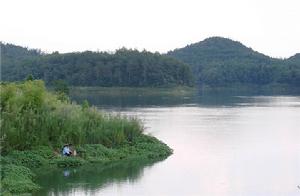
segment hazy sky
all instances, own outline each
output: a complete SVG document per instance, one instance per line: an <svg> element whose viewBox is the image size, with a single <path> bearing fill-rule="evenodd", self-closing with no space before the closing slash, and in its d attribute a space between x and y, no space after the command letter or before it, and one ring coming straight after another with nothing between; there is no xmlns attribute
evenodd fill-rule
<svg viewBox="0 0 300 196"><path fill-rule="evenodd" d="M258 51L274 57L288 57L300 51L300 0L167 0L80 0L0 0L0 41L12 43L33 48L39 48L48 52L56 51L64 52L90 50L114 50L123 46L130 48L144 49L152 51L164 52L196 42L212 36L221 36L237 40Z"/></svg>

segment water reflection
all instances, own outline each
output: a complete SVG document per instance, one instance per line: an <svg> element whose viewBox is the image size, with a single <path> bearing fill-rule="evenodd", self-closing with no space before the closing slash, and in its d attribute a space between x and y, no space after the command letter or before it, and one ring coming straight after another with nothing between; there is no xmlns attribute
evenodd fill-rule
<svg viewBox="0 0 300 196"><path fill-rule="evenodd" d="M70 170L69 169L65 169L63 172L63 176L66 177L70 176Z"/></svg>
<svg viewBox="0 0 300 196"><path fill-rule="evenodd" d="M157 95L145 96L125 95L119 96L100 96L96 93L86 93L75 98L79 102L86 98L93 104L102 109L128 116L136 116L142 120L147 128L146 132L162 140L174 149L174 154L166 160L153 165L119 166L115 168L82 170L75 173L71 171L69 177L64 177L62 170L39 177L40 185L47 187L41 195L48 193L55 195L170 195L204 195L217 196L221 195L238 196L264 196L299 195L300 175L300 106L300 97L288 95L247 95L242 93L231 95L218 93L214 94L195 94L188 97L165 95L161 97Z"/></svg>
<svg viewBox="0 0 300 196"><path fill-rule="evenodd" d="M33 195L74 195L81 194L82 191L88 195L90 195L105 187L107 185L113 183L133 183L139 180L143 175L143 170L146 168L150 168L155 163L162 160L151 160L153 161L145 160L136 161L118 162L112 164L106 165L99 165L95 164L84 166L77 168L51 169L44 170L42 169L38 171L39 175L37 179L39 185L44 188L41 190Z"/></svg>
<svg viewBox="0 0 300 196"><path fill-rule="evenodd" d="M199 90L188 92L184 95L177 94L171 93L155 92L151 93L142 91L142 92L136 91L130 91L130 93L124 93L123 91L110 93L108 88L107 92L85 89L80 90L76 90L71 93L72 100L82 103L84 100L88 100L89 102L102 108L111 109L138 107L165 107L188 106L196 106L215 107L226 106L230 107L240 105L255 103L270 103L270 96L276 96L281 95L281 97L286 97L286 93L288 98L292 95L296 96L300 94L300 89L289 91L279 92L281 93L277 94L272 91L265 91L254 89L250 89L249 91L229 90L225 89L214 91L207 91ZM263 97L267 97L268 98L264 101Z"/></svg>

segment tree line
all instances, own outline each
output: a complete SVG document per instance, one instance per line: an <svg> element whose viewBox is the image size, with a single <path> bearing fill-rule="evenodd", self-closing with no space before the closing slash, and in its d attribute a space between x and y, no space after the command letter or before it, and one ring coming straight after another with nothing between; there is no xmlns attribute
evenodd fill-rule
<svg viewBox="0 0 300 196"><path fill-rule="evenodd" d="M228 86L234 84L247 84L264 85L277 83L298 86L300 85L300 54L296 54L296 55L287 59L279 59L270 57L257 52L245 46L239 42L220 37L212 37L200 42L178 49L168 52L167 55L175 58L191 66L198 84L204 84L212 86Z"/></svg>
<svg viewBox="0 0 300 196"><path fill-rule="evenodd" d="M8 44L2 44L2 81L15 81L24 80L30 73L36 79L43 79L46 83L51 85L58 80L63 80L70 85L79 86L118 86L141 87L171 86L184 85L189 86L193 85L193 77L189 66L173 58L162 55L158 53L153 53L145 51L140 52L136 50L123 48L118 50L114 53L100 52L91 52L91 51L71 53L61 54L57 52L50 54L44 54L39 51L32 50Z"/></svg>
<svg viewBox="0 0 300 196"><path fill-rule="evenodd" d="M228 86L236 84L252 84L256 85L283 84L294 86L300 86L300 54L297 54L287 59L272 58L251 49L238 42L220 37L213 37L197 43L189 45L183 48L173 50L165 54L153 53L145 51L140 52L136 50L122 48L113 53L103 52L95 52L87 51L61 54L57 52L50 54L46 54L38 50L32 50L10 44L1 44L2 54L1 81L18 81L23 80L30 74L36 79L43 79L47 85L52 85L57 81L65 81L67 84L75 86L107 86L150 87L186 85L185 86L201 85L218 86Z"/></svg>

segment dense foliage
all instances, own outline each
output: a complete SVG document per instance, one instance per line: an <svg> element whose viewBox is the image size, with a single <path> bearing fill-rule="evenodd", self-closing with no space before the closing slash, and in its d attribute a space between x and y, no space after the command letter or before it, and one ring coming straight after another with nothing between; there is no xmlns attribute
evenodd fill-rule
<svg viewBox="0 0 300 196"><path fill-rule="evenodd" d="M136 50L121 49L112 54L105 52L92 52L88 51L80 53L69 53L65 54L53 53L47 55L34 50L30 50L9 44L2 44L2 81L18 81L23 80L30 74L37 79L43 79L46 83L51 85L58 80L63 80L70 85L79 86L159 86L182 85L193 85L193 77L189 66L172 58L161 55L157 53L151 53L146 51L140 52Z"/></svg>
<svg viewBox="0 0 300 196"><path fill-rule="evenodd" d="M83 105L78 105L69 101L69 99L60 99L62 92L60 88L57 90L57 94L50 93L46 91L43 80L33 80L30 78L24 82L16 83L1 83L0 87L1 95L0 100L1 124L1 147L0 162L1 166L0 187L0 195L7 195L30 192L38 190L41 187L33 181L35 176L33 168L49 167L71 167L94 163L101 164L105 164L122 160L140 159L145 160L152 160L165 158L171 154L172 150L165 144L153 137L143 134L143 126L137 119L105 114L93 107L90 107L86 101ZM61 152L62 145L71 142L77 151L77 157L62 157Z"/></svg>
<svg viewBox="0 0 300 196"><path fill-rule="evenodd" d="M195 82L201 85L220 86L228 86L236 84L252 84L256 85L281 84L296 86L300 86L300 54L297 54L287 59L282 59L272 58L257 52L245 46L239 42L233 41L229 39L218 37L212 37L200 42L178 49L169 52L165 55L143 51L123 49L118 50L114 53L100 52L92 52L88 51L79 53L72 53L60 54L57 52L50 54L45 54L38 50L31 50L10 44L1 44L2 52L1 81L17 81L24 80L30 73L34 78L45 80L47 85L54 85L59 81L63 81L70 85L79 86L120 86L137 87L176 86L181 85L192 86Z"/></svg>
<svg viewBox="0 0 300 196"><path fill-rule="evenodd" d="M66 143L71 143L78 145L87 143L91 144L100 143L108 147L116 146L126 142L132 141L133 137L142 134L143 128L138 120L125 118L118 116L112 116L99 112L96 108L85 105L81 106L65 101L58 100L59 95L52 94L46 91L43 81L35 80L17 84L15 83L1 84L1 140L1 150L6 152L12 150L23 150L30 149L36 146L45 145L56 146L60 146Z"/></svg>
<svg viewBox="0 0 300 196"><path fill-rule="evenodd" d="M189 45L183 48L170 51L167 55L182 61L192 66L192 69L199 84L204 84L214 86L221 86L235 84L252 84L261 85L277 83L284 83L290 85L300 85L300 59L299 54L286 60L271 58L246 47L238 42L219 37L214 37L203 40L204 41Z"/></svg>
<svg viewBox="0 0 300 196"><path fill-rule="evenodd" d="M300 86L300 53L299 53L295 55L286 60L285 70L284 68L283 71L281 75L280 82L282 82L295 85L296 86Z"/></svg>

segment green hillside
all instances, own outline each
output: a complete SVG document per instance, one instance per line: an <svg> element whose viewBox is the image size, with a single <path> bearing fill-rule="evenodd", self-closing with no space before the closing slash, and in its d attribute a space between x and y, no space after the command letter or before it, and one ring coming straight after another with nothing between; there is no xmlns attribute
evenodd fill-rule
<svg viewBox="0 0 300 196"><path fill-rule="evenodd" d="M200 85L219 86L231 86L237 84L256 85L283 84L293 86L300 86L300 53L286 59L282 59L272 58L243 45L242 43L225 38L219 37L211 37L197 43L189 45L183 48L173 50L164 55L143 51L132 50L123 48L113 53L103 52L93 52L89 51L60 54L60 53L45 54L38 50L32 50L10 44L1 44L2 58L1 81L17 81L24 80L28 74L32 74L35 79L43 79L48 85L52 85L56 80L65 80L69 85L78 86L99 86L112 87L110 86L145 87L178 86L179 85L192 86L195 82Z"/></svg>
<svg viewBox="0 0 300 196"><path fill-rule="evenodd" d="M245 46L239 42L220 37L212 37L197 43L189 45L185 47L168 52L167 55L175 58L191 65L196 77L198 83L215 86L224 86L234 84L251 84L262 85L276 83L284 83L294 85L300 85L299 74L299 54L285 60L272 58L255 51L252 49Z"/></svg>
<svg viewBox="0 0 300 196"><path fill-rule="evenodd" d="M184 85L189 86L193 84L192 74L189 66L175 59L156 53L151 53L146 51L140 52L136 50L122 49L118 50L113 54L105 52L91 52L91 51L72 53L61 54L57 53L48 54L44 54L37 50L31 50L10 44L1 44L2 58L2 66L1 81L17 81L24 80L28 74L32 74L35 79L43 79L46 83L51 85L55 80L65 80L69 85L80 86L128 86L132 87L157 86L171 86Z"/></svg>

